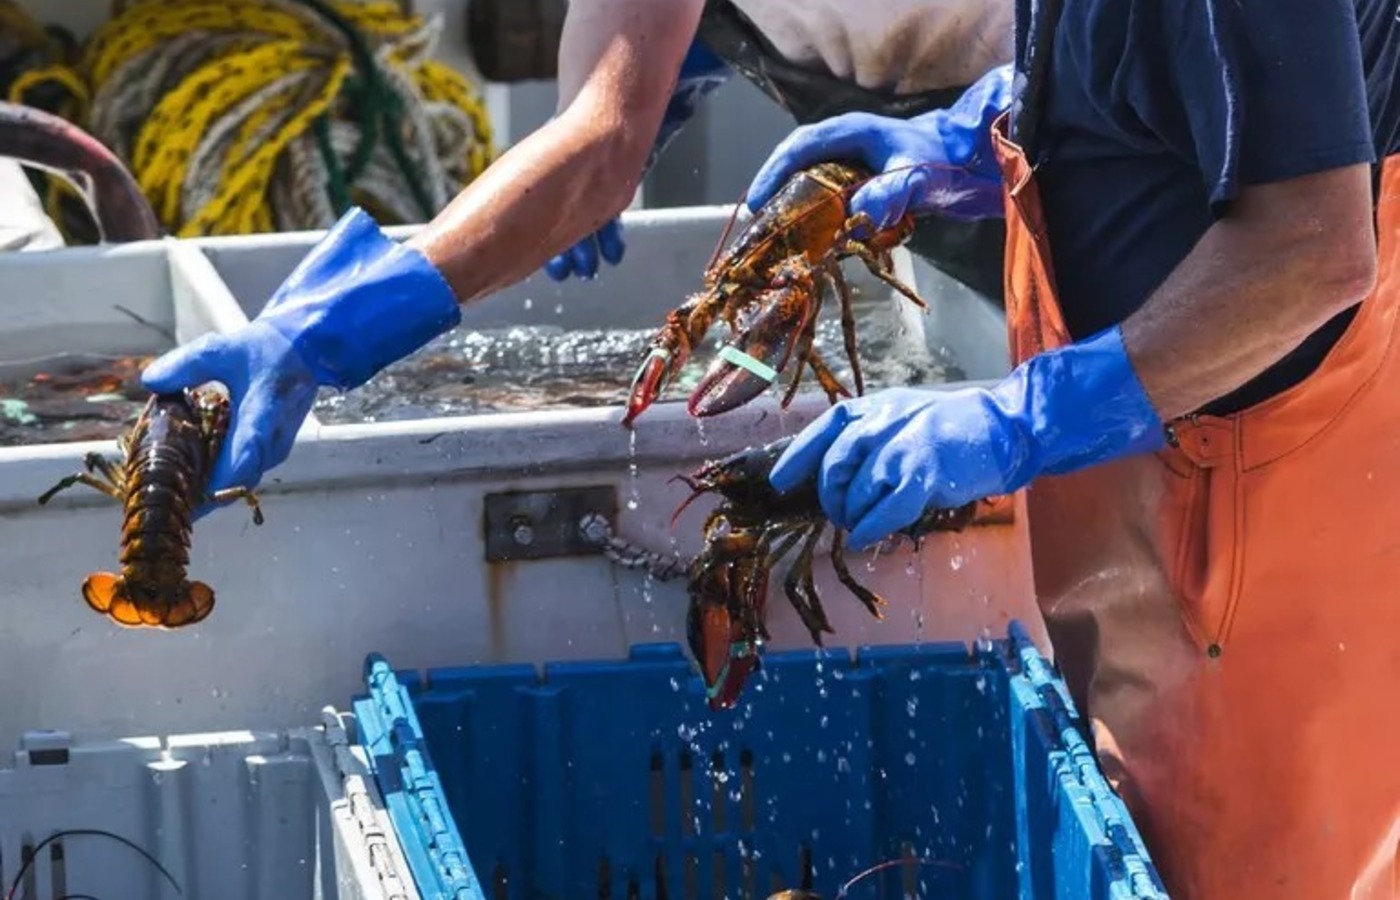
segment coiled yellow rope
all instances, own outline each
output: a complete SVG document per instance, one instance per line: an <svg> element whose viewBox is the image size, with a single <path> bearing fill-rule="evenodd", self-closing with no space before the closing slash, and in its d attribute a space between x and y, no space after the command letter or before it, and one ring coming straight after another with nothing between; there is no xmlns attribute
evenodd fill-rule
<svg viewBox="0 0 1400 900"><path fill-rule="evenodd" d="M9 97L19 103L38 82L58 82L73 96L63 113L83 125L127 162L167 230L180 236L327 228L350 203L361 204L385 222L421 222L433 216L495 157L490 123L479 95L461 74L429 57L441 32L441 23L403 15L395 2L384 0L136 0L120 4L115 15L92 35L75 67L54 64L26 72L10 85ZM0 4L0 29L9 23Z"/></svg>

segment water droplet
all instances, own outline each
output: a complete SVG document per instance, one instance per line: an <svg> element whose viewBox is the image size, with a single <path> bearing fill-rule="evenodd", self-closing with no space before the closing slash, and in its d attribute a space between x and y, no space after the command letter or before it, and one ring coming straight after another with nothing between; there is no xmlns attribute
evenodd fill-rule
<svg viewBox="0 0 1400 900"><path fill-rule="evenodd" d="M962 555L958 554L953 556L950 561L951 568L955 571L960 570L964 562Z"/></svg>
<svg viewBox="0 0 1400 900"><path fill-rule="evenodd" d="M532 309L533 305L533 298L525 298L523 302L523 307L526 311Z"/></svg>
<svg viewBox="0 0 1400 900"><path fill-rule="evenodd" d="M633 498L629 498L626 505L629 510L635 510L638 508L639 504L637 500Z"/></svg>
<svg viewBox="0 0 1400 900"><path fill-rule="evenodd" d="M911 766L915 765L916 761L916 755L911 751L905 754L904 759L907 765Z"/></svg>
<svg viewBox="0 0 1400 900"><path fill-rule="evenodd" d="M563 304L561 303L554 306L554 311L556 315L562 315L564 308Z"/></svg>

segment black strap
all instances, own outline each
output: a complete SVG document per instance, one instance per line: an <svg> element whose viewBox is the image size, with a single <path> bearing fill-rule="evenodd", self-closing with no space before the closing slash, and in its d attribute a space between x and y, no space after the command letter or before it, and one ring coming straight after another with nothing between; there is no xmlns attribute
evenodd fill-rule
<svg viewBox="0 0 1400 900"><path fill-rule="evenodd" d="M707 0L697 31L697 38L713 52L787 111L801 124L807 124L852 111L870 112L897 118L910 118L932 110L952 106L967 88L963 85L912 94L875 91L825 73L811 70L787 60L748 17L729 0Z"/></svg>
<svg viewBox="0 0 1400 900"><path fill-rule="evenodd" d="M1022 63L1020 69L1025 75L1018 98L1014 101L1010 136L1026 153L1028 158L1034 158L1037 149L1032 148L1038 136L1043 114L1050 65L1054 52L1054 37L1063 12L1064 0L1039 0L1039 2L1020 3L1018 11L1024 14L1028 20L1026 27L1018 30L1018 54Z"/></svg>

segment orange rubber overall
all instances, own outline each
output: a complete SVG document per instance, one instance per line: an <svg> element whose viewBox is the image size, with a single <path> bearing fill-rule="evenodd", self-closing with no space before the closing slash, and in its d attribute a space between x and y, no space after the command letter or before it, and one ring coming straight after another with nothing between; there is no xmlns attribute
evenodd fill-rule
<svg viewBox="0 0 1400 900"><path fill-rule="evenodd" d="M1038 599L1057 660L1092 725L1101 763L1128 803L1174 900L1376 900L1400 897L1396 863L1400 819L1400 511L1400 355L1393 346L1400 289L1400 155L1385 160L1379 206L1379 284L1318 371L1297 387L1236 415L1173 422L1174 444L1163 451L1034 482L1026 492ZM1013 361L1067 342L1036 182L1023 152L1007 135L1005 115L993 129L1005 182L1007 221L1006 302Z"/></svg>

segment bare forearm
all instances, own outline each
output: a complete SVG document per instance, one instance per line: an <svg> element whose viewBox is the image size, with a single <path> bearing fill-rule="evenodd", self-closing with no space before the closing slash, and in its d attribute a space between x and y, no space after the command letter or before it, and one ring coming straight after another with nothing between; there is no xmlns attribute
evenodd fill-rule
<svg viewBox="0 0 1400 900"><path fill-rule="evenodd" d="M1254 189L1256 193L1237 204L1238 210L1216 223L1142 308L1122 324L1124 344L1146 391L1162 419L1181 417L1236 389L1282 358L1321 324L1365 297L1374 279L1374 232L1370 215L1369 176L1364 166L1344 173L1332 172L1297 180L1295 185L1324 195L1309 209L1295 198L1285 203L1280 185Z"/></svg>
<svg viewBox="0 0 1400 900"><path fill-rule="evenodd" d="M561 40L559 63L560 114L502 156L411 241L446 277L463 304L522 280L554 256L596 230L624 209L634 194L703 6L703 0L571 0Z"/></svg>
<svg viewBox="0 0 1400 900"><path fill-rule="evenodd" d="M411 241L449 280L460 302L467 303L524 279L562 249L591 233L626 207L637 188L645 156L627 152L622 137L590 131L578 135L565 118L552 121L503 155Z"/></svg>

